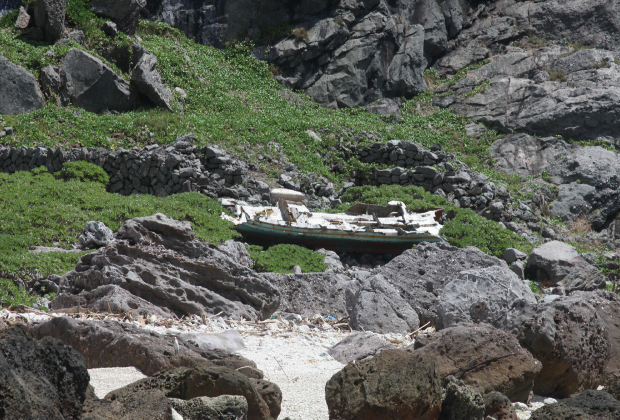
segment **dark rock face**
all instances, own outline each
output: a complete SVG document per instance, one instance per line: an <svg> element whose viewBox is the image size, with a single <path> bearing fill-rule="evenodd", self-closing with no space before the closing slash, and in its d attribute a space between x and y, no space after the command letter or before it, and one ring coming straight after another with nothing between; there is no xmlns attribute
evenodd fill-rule
<svg viewBox="0 0 620 420"><path fill-rule="evenodd" d="M91 10L99 16L110 19L118 26L118 29L130 35L134 34L138 23L138 19L140 15L140 11L146 6L146 0L91 0Z"/></svg>
<svg viewBox="0 0 620 420"><path fill-rule="evenodd" d="M618 419L620 411L620 402L604 391L589 390L566 399L553 404L547 405L533 412L531 420L565 420L569 419L608 420Z"/></svg>
<svg viewBox="0 0 620 420"><path fill-rule="evenodd" d="M580 256L574 247L565 243L558 241L550 241L534 249L530 254L527 261L526 271L531 277L543 282L547 282L551 284L556 284L566 277L566 276L575 266L584 266L588 265Z"/></svg>
<svg viewBox="0 0 620 420"><path fill-rule="evenodd" d="M90 378L82 358L76 351L54 339L48 337L38 342L29 336L25 327L19 325L0 331L0 391L0 417L8 419L49 419L58 420L79 418Z"/></svg>
<svg viewBox="0 0 620 420"><path fill-rule="evenodd" d="M461 419L482 420L485 413L485 406L483 398L475 389L467 385L462 381L457 379L452 376L448 376L444 381L443 390L442 406L439 420L457 420Z"/></svg>
<svg viewBox="0 0 620 420"><path fill-rule="evenodd" d="M23 5L22 1L20 0L0 0L0 16L1 16L10 11L14 9L16 9Z"/></svg>
<svg viewBox="0 0 620 420"><path fill-rule="evenodd" d="M510 400L502 394L494 391L484 395L485 416L490 416L498 420L518 420L516 412Z"/></svg>
<svg viewBox="0 0 620 420"><path fill-rule="evenodd" d="M531 352L542 364L543 368L535 383L534 392L541 395L563 398L586 389L595 388L602 384L612 384L620 375L620 364L617 359L620 352L620 326L616 317L620 312L620 298L609 292L597 291L595 292L574 292L571 296L559 298L548 304L529 305L525 304L517 304L502 318L495 323L498 327L516 336L521 344Z"/></svg>
<svg viewBox="0 0 620 420"><path fill-rule="evenodd" d="M200 349L182 339L178 339L180 350L178 355L174 355L173 337L156 334L130 324L113 321L100 321L77 320L67 317L60 317L32 326L31 331L35 338L53 337L72 347L84 356L86 368L122 367L134 366L147 375L152 375L160 371L178 367L190 367L202 365L214 365L236 369L247 365L253 369L239 369L240 372L249 374L253 377L260 376L255 363L240 356L221 350Z"/></svg>
<svg viewBox="0 0 620 420"><path fill-rule="evenodd" d="M122 112L131 110L133 106L129 84L99 59L81 50L71 49L64 58L62 62L61 77L62 82L61 99L64 105L70 103L91 112L114 111Z"/></svg>
<svg viewBox="0 0 620 420"><path fill-rule="evenodd" d="M408 353L401 350L386 350L373 358L359 362L349 364L329 380L326 386L326 397L330 419L371 420L369 419L381 420L396 419L411 420L415 419L424 420L438 419L441 408L441 386L437 364L432 357Z"/></svg>
<svg viewBox="0 0 620 420"><path fill-rule="evenodd" d="M119 397L112 401L97 398L92 387L89 387L89 394L85 402L81 419L86 420L150 420L154 419L161 420L174 420L171 409L173 406L172 400L167 398L162 390L158 389L148 390Z"/></svg>
<svg viewBox="0 0 620 420"><path fill-rule="evenodd" d="M490 323L508 311L516 300L521 299L531 304L536 304L536 298L528 286L513 272L507 268L498 266L488 267L488 268L464 271L455 279L446 285L436 304L439 317L437 325L437 329L483 323Z"/></svg>
<svg viewBox="0 0 620 420"><path fill-rule="evenodd" d="M193 233L189 222L179 222L160 214L153 216L128 220L118 231L117 240L112 246L82 257L74 270L66 274L61 281L61 291L73 294L85 291L93 291L101 286L116 285L153 304L180 314L203 314L223 312L229 317L249 319L269 317L279 306L279 291L262 276L232 260L213 245L194 240Z"/></svg>
<svg viewBox="0 0 620 420"><path fill-rule="evenodd" d="M392 344L380 336L371 332L357 332L346 337L329 349L328 352L334 359L342 363L347 364L354 361L367 359L375 356L382 351L395 348Z"/></svg>
<svg viewBox="0 0 620 420"><path fill-rule="evenodd" d="M361 282L360 290L347 290L347 305L352 328L382 333L410 331L429 322L435 325L438 316L435 304L445 285L457 277L461 271L495 266L507 267L505 262L499 259L485 254L474 247L460 249L444 243L424 244L419 245L416 250L408 250L384 266L374 271L372 276Z"/></svg>
<svg viewBox="0 0 620 420"><path fill-rule="evenodd" d="M567 295L575 291L591 291L605 289L607 278L596 267L589 265L581 265L572 269L559 284Z"/></svg>
<svg viewBox="0 0 620 420"><path fill-rule="evenodd" d="M490 326L486 325L472 325L474 326L448 328L430 336L419 336L415 343L416 350L412 352L431 356L437 361L439 368L439 374L442 379L452 375L461 380L483 394L495 391L502 393L513 401L527 401L529 395L542 368L541 363L535 359L528 351L521 347L515 337Z"/></svg>
<svg viewBox="0 0 620 420"><path fill-rule="evenodd" d="M254 379L253 381L256 389L269 408L271 418L276 419L279 415L281 411L282 396L282 392L277 384L261 379Z"/></svg>
<svg viewBox="0 0 620 420"><path fill-rule="evenodd" d="M170 103L172 98L172 94L169 89L164 86L160 76L156 68L157 64L157 59L155 55L151 53L144 53L136 64L131 73L131 85L135 87L139 93L144 95L157 106L172 111Z"/></svg>
<svg viewBox="0 0 620 420"><path fill-rule="evenodd" d="M192 369L186 368L179 368L158 373L152 377L146 378L131 384L123 388L113 391L106 396L106 400L113 401L127 398L133 394L137 394L149 390L162 390L166 397L188 400L198 397L217 397L223 395L239 395L245 397L248 405L248 420L267 420L270 416L269 406L262 398L252 383L250 379L233 370L221 367L197 367Z"/></svg>
<svg viewBox="0 0 620 420"><path fill-rule="evenodd" d="M43 96L33 75L21 67L12 63L6 58L0 55L0 73L2 76L0 79L0 115L13 115L27 113L35 111L41 108L44 104Z"/></svg>
<svg viewBox="0 0 620 420"><path fill-rule="evenodd" d="M34 19L36 27L40 29L44 35L47 42L52 42L52 43L61 38L64 30L66 4L65 0L37 0L34 6Z"/></svg>

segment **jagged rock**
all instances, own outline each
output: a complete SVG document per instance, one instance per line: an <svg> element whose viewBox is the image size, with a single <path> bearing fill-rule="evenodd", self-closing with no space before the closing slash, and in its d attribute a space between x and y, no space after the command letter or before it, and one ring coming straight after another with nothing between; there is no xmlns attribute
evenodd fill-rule
<svg viewBox="0 0 620 420"><path fill-rule="evenodd" d="M527 258L527 254L517 249L513 248L508 248L504 250L503 260L510 265L516 261L526 260L525 259Z"/></svg>
<svg viewBox="0 0 620 420"><path fill-rule="evenodd" d="M160 371L182 366L189 367L204 365L215 365L235 369L247 366L252 369L239 369L240 372L254 378L262 376L255 363L225 350L200 348L187 342L180 336L178 340L180 348L179 355L174 355L173 337L154 333L131 324L108 321L75 320L69 317L58 317L32 326L31 331L35 338L52 337L70 346L84 356L86 367L90 369L94 368L135 366L148 376Z"/></svg>
<svg viewBox="0 0 620 420"><path fill-rule="evenodd" d="M607 278L596 267L589 265L579 266L575 267L558 283L567 295L575 291L592 291L600 289L605 289Z"/></svg>
<svg viewBox="0 0 620 420"><path fill-rule="evenodd" d="M82 358L75 350L52 338L45 338L39 341L34 340L23 325L17 325L0 332L0 399L2 403L1 414L3 418L31 420L44 418L52 420L79 418L90 378Z"/></svg>
<svg viewBox="0 0 620 420"><path fill-rule="evenodd" d="M426 90L427 86L423 76L423 71L425 66L423 53L428 43L428 37L423 40L424 34L424 29L419 25L414 25L404 34L404 38L400 47L389 66L387 74L387 79L385 90L387 95L399 97L411 97ZM426 3L437 5L432 0ZM438 44L436 49L442 49ZM441 44L441 40L437 43Z"/></svg>
<svg viewBox="0 0 620 420"><path fill-rule="evenodd" d="M60 70L59 68L51 65L49 65L41 69L40 78L42 90L48 100L53 94L57 95L59 94L61 85L61 81L59 72Z"/></svg>
<svg viewBox="0 0 620 420"><path fill-rule="evenodd" d="M604 391L588 390L579 394L575 395L553 404L549 404L542 407L532 413L531 420L560 420L577 419L600 420L612 420L617 419L620 411L620 402Z"/></svg>
<svg viewBox="0 0 620 420"><path fill-rule="evenodd" d="M110 37L116 37L118 34L118 30L117 26L114 22L108 21L106 21L102 26L102 31L103 29L104 33Z"/></svg>
<svg viewBox="0 0 620 420"><path fill-rule="evenodd" d="M65 17L66 4L65 0L37 0L34 5L34 19L36 27L42 31L45 37L45 40L52 43L61 38L65 27L64 25Z"/></svg>
<svg viewBox="0 0 620 420"><path fill-rule="evenodd" d="M17 30L22 30L26 29L29 25L31 18L24 7L20 5L18 14L14 28Z"/></svg>
<svg viewBox="0 0 620 420"><path fill-rule="evenodd" d="M483 323L490 323L510 310L513 302L520 299L532 304L537 302L535 296L530 289L516 274L506 267L496 266L482 269L462 271L458 277L446 285L436 304L438 315L437 329Z"/></svg>
<svg viewBox="0 0 620 420"><path fill-rule="evenodd" d="M482 420L485 413L485 406L483 398L476 390L466 384L462 381L457 379L453 376L449 376L444 379L443 384L442 406L439 420L458 420L462 419L477 420Z"/></svg>
<svg viewBox="0 0 620 420"><path fill-rule="evenodd" d="M498 392L493 391L483 396L485 408L485 416L489 416L497 420L518 420L516 412L509 398Z"/></svg>
<svg viewBox="0 0 620 420"><path fill-rule="evenodd" d="M81 257L75 269L64 276L61 282L61 291L75 294L84 290L91 291L103 285L114 284L158 306L164 307L179 314L202 314L223 312L227 317L251 319L269 317L279 306L280 293L265 277L239 264L210 244L195 240L189 222L179 222L159 213L153 216L132 219L124 223L117 233L117 239L114 244L97 252Z"/></svg>
<svg viewBox="0 0 620 420"><path fill-rule="evenodd" d="M61 97L64 105L70 103L91 112L101 112L105 110L122 112L131 110L133 106L129 84L99 59L81 50L71 49L64 58L62 62L61 75L62 84Z"/></svg>
<svg viewBox="0 0 620 420"><path fill-rule="evenodd" d="M117 398L112 401L104 399L100 399L95 395L93 387L89 385L89 390L84 406L81 419L86 420L150 420L154 419L169 420L179 420L173 416L172 409L172 401L166 397L163 391L158 389L145 391L131 394L123 398Z"/></svg>
<svg viewBox="0 0 620 420"><path fill-rule="evenodd" d="M392 115L399 116L401 115L400 108L400 102L394 99L388 98L384 98L366 106L366 111L374 114L381 115Z"/></svg>
<svg viewBox="0 0 620 420"><path fill-rule="evenodd" d="M489 50L481 46L469 46L460 48L447 54L439 59L433 66L437 71L437 73L441 76L448 74L454 74L461 70L462 70L485 59L489 56Z"/></svg>
<svg viewBox="0 0 620 420"><path fill-rule="evenodd" d="M620 328L617 324L617 317L620 313L620 298L609 292L598 291L594 292L574 292L571 296L558 298L548 303L533 305L516 302L511 311L497 321L495 325L517 337L520 343L542 362L543 368L535 383L534 392L540 395L563 398L586 389L595 388L600 384L613 383L616 378L620 377L620 362L616 361L620 353Z"/></svg>
<svg viewBox="0 0 620 420"><path fill-rule="evenodd" d="M451 374L483 394L495 391L502 393L513 401L527 401L541 370L542 366L528 351L521 347L514 336L487 325L474 325L466 327L457 327L445 329L435 334L427 336L419 336L414 345L416 350L408 349L414 353L426 354L434 358L439 366L439 374L442 380Z"/></svg>
<svg viewBox="0 0 620 420"><path fill-rule="evenodd" d="M526 274L539 281L556 284L563 279L575 266L584 266L588 265L580 256L574 247L563 242L557 241L551 241L535 248L530 254L527 261Z"/></svg>
<svg viewBox="0 0 620 420"><path fill-rule="evenodd" d="M528 175L538 175L546 169L550 163L568 154L578 146L570 145L563 140L555 137L538 138L525 134L519 134L509 135L494 142L488 150L496 163L496 167L502 171L509 174Z"/></svg>
<svg viewBox="0 0 620 420"><path fill-rule="evenodd" d="M235 261L239 264L251 268L253 265L253 261L245 245L242 243L232 240L228 240L219 246L219 250L227 254Z"/></svg>
<svg viewBox="0 0 620 420"><path fill-rule="evenodd" d="M341 363L346 364L355 361L374 357L380 352L386 350L395 348L392 344L379 335L371 332L358 332L347 336L328 350L328 354Z"/></svg>
<svg viewBox="0 0 620 420"><path fill-rule="evenodd" d="M212 398L206 397L198 397L188 400L184 400L173 398L170 399L171 404L178 413L183 416L183 420L200 420L204 419L217 420L247 420L248 406L247 402L243 396L222 395L222 396Z"/></svg>
<svg viewBox="0 0 620 420"><path fill-rule="evenodd" d="M458 248L445 243L422 243L414 250L408 250L382 267L374 271L372 276L362 281L360 286L347 289L347 307L352 328L382 333L389 332L405 332L427 323L435 324L438 317L435 304L445 285L454 279L464 270L495 266L508 267L504 261L486 254L474 247Z"/></svg>
<svg viewBox="0 0 620 420"><path fill-rule="evenodd" d="M382 420L395 419L412 420L416 419L425 420L437 419L441 409L441 383L439 377L437 364L433 358L419 354L410 354L401 350L386 350L373 358L354 363L350 363L337 373L327 382L325 390L330 419L341 419L362 420L369 419Z"/></svg>
<svg viewBox="0 0 620 420"><path fill-rule="evenodd" d="M279 415L281 411L282 396L282 392L277 384L267 381L263 379L254 379L253 382L256 389L261 397L265 402L269 408L271 418L276 419Z"/></svg>
<svg viewBox="0 0 620 420"><path fill-rule="evenodd" d="M160 372L151 377L143 379L111 392L106 396L106 400L126 399L132 395L147 390L163 390L166 397L186 400L190 400L197 397L217 397L223 395L237 395L245 397L248 407L248 420L267 420L270 416L269 408L252 383L250 379L235 371L227 368L202 366L193 368L179 368Z"/></svg>
<svg viewBox="0 0 620 420"><path fill-rule="evenodd" d="M0 115L13 115L27 113L35 111L41 108L44 104L43 96L38 86L35 78L32 74L21 67L12 63L5 56L0 55L0 73L2 76L0 79Z"/></svg>
<svg viewBox="0 0 620 420"><path fill-rule="evenodd" d="M86 225L83 234L79 238L80 244L86 248L99 248L107 245L114 241L114 233L103 222L89 221Z"/></svg>
<svg viewBox="0 0 620 420"><path fill-rule="evenodd" d="M172 111L171 103L172 95L171 91L165 87L157 70L157 59L155 55L150 53L144 53L134 67L131 73L131 84L136 88L138 92L144 95L156 105L165 109Z"/></svg>
<svg viewBox="0 0 620 420"><path fill-rule="evenodd" d="M134 35L138 22L140 12L146 5L146 0L91 0L90 5L93 12L99 16L110 19L117 24L119 30L129 35Z"/></svg>

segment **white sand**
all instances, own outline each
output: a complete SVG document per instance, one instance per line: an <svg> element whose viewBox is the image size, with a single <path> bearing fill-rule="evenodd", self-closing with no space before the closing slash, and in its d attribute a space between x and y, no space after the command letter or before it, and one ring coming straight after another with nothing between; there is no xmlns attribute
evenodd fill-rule
<svg viewBox="0 0 620 420"><path fill-rule="evenodd" d="M142 374L136 367L116 367L112 368L103 368L89 369L88 372L90 376L90 384L94 387L96 396L101 399L110 392L116 389L120 388L144 378L148 376Z"/></svg>

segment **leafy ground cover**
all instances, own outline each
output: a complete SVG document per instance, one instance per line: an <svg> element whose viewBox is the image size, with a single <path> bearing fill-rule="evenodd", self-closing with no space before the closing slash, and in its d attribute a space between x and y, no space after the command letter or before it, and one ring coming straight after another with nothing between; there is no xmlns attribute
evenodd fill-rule
<svg viewBox="0 0 620 420"><path fill-rule="evenodd" d="M262 272L292 273L295 265L299 266L304 273L311 272L322 272L327 269L327 265L324 261L324 255L299 246L284 244L274 245L265 250L261 247L256 245L249 246L248 250L254 262L253 268L257 271Z"/></svg>

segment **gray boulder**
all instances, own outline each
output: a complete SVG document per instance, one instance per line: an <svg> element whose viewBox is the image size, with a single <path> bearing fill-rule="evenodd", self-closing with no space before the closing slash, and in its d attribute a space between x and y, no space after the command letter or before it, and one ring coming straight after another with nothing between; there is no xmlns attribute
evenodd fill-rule
<svg viewBox="0 0 620 420"><path fill-rule="evenodd" d="M131 85L136 88L138 92L144 95L157 106L172 111L170 103L172 99L172 94L170 90L164 86L159 73L156 68L157 64L157 59L155 55L151 53L144 53L134 67L131 73Z"/></svg>
<svg viewBox="0 0 620 420"><path fill-rule="evenodd" d="M233 240L228 240L221 244L218 249L226 254L235 261L239 264L249 268L253 267L253 261L250 256L249 252L244 244Z"/></svg>
<svg viewBox="0 0 620 420"><path fill-rule="evenodd" d="M245 396L223 395L216 397L198 397L188 400L184 400L170 397L170 401L175 410L182 416L184 420L200 420L204 419L217 420L247 420L248 406Z"/></svg>
<svg viewBox="0 0 620 420"><path fill-rule="evenodd" d="M55 66L49 65L41 69L40 78L42 91L48 100L53 94L59 95L61 84L60 74L59 73L60 69Z"/></svg>
<svg viewBox="0 0 620 420"><path fill-rule="evenodd" d="M592 291L601 289L605 289L607 277L600 272L595 266L589 265L579 265L570 270L566 276L558 283L567 295L575 291Z"/></svg>
<svg viewBox="0 0 620 420"><path fill-rule="evenodd" d="M29 25L31 18L24 7L20 5L18 14L14 28L17 30L25 30Z"/></svg>
<svg viewBox="0 0 620 420"><path fill-rule="evenodd" d="M150 217L136 218L125 222L118 232L116 242L96 253L84 255L76 265L76 269L66 274L61 281L61 292L75 294L84 290L91 291L101 286L110 284L117 285L145 300L179 314L192 314L203 315L222 312L228 317L239 319L252 319L269 317L278 307L280 294L265 278L233 260L214 246L194 239L190 223L175 221L160 213Z"/></svg>
<svg viewBox="0 0 620 420"><path fill-rule="evenodd" d="M114 241L114 233L103 222L91 221L86 224L82 235L79 238L80 244L85 248L91 248L93 249L102 247L107 245Z"/></svg>
<svg viewBox="0 0 620 420"><path fill-rule="evenodd" d="M539 138L525 134L519 134L509 135L495 141L488 150L496 163L496 167L502 171L509 174L528 175L537 175L544 171L548 167L550 163L564 157L579 146L574 145L570 145L563 140L556 137L551 137Z"/></svg>
<svg viewBox="0 0 620 420"><path fill-rule="evenodd" d="M437 73L441 76L448 74L456 74L459 70L463 70L471 65L481 62L489 56L489 50L481 46L474 46L476 45L459 48L449 53L440 58L433 66L437 71Z"/></svg>
<svg viewBox="0 0 620 420"><path fill-rule="evenodd" d="M620 402L611 395L604 391L592 390L588 390L553 404L548 404L536 410L532 413L531 420L554 420L577 419L600 420L613 420L617 418L620 411Z"/></svg>
<svg viewBox="0 0 620 420"><path fill-rule="evenodd" d="M442 397L442 409L438 420L458 420L462 419L477 420L482 420L485 414L485 403L482 395L473 388L467 385L462 381L457 379L453 376L449 376L444 379Z"/></svg>
<svg viewBox="0 0 620 420"><path fill-rule="evenodd" d="M45 40L52 43L61 38L63 34L65 26L64 25L65 20L66 0L37 0L34 5L34 19L36 27L40 29L45 36Z"/></svg>
<svg viewBox="0 0 620 420"><path fill-rule="evenodd" d="M340 272L340 271L344 270L344 267L340 259L340 258L336 252L323 249L318 249L317 252L325 255L324 262L328 265L328 270L332 270L336 272Z"/></svg>
<svg viewBox="0 0 620 420"><path fill-rule="evenodd" d="M436 304L439 317L437 324L438 329L482 323L491 323L510 310L513 302L520 299L531 304L536 304L536 298L528 286L513 272L507 268L496 266L482 269L463 271L457 278L446 285Z"/></svg>
<svg viewBox="0 0 620 420"><path fill-rule="evenodd" d="M226 330L220 333L183 333L179 335L179 337L190 343L195 344L198 348L208 350L222 350L233 353L233 352L237 352L246 348L241 335L237 330Z"/></svg>
<svg viewBox="0 0 620 420"><path fill-rule="evenodd" d="M62 84L61 97L64 104L70 103L91 112L114 111L122 112L131 110L133 106L129 84L99 59L81 50L71 49L64 58L62 62L61 75Z"/></svg>
<svg viewBox="0 0 620 420"><path fill-rule="evenodd" d="M503 258L506 263L510 265L516 261L519 261L524 260L527 258L527 254L517 249L513 248L507 248L504 252Z"/></svg>
<svg viewBox="0 0 620 420"><path fill-rule="evenodd" d="M551 241L535 248L530 254L527 261L526 272L530 277L543 282L549 282L555 285L560 281L576 266L585 266L589 264L581 257L574 247L563 242L557 241Z"/></svg>
<svg viewBox="0 0 620 420"><path fill-rule="evenodd" d="M390 98L384 98L366 106L366 111L374 114L381 115L392 115L399 116L401 115L400 108L400 101Z"/></svg>
<svg viewBox="0 0 620 420"><path fill-rule="evenodd" d="M411 97L426 90L427 86L423 74L426 63L425 62L423 53L425 44L427 40L423 38L424 32L421 26L415 24L404 34L404 38L400 47L389 66L387 73L387 81L385 87L385 94L398 97ZM426 3L436 4L431 0Z"/></svg>
<svg viewBox="0 0 620 420"><path fill-rule="evenodd" d="M146 0L91 0L91 10L99 16L110 19L117 25L119 30L127 34L132 35L134 34L138 23L140 12L146 5Z"/></svg>
<svg viewBox="0 0 620 420"><path fill-rule="evenodd" d="M392 344L379 335L368 331L364 332L358 332L347 336L328 350L328 354L341 363L346 364L355 361L374 357L381 351L395 348Z"/></svg>
<svg viewBox="0 0 620 420"><path fill-rule="evenodd" d="M21 67L11 62L0 54L0 73L2 76L0 79L0 115L13 115L27 113L35 111L41 108L44 104L43 96L38 86L35 78L32 74Z"/></svg>

